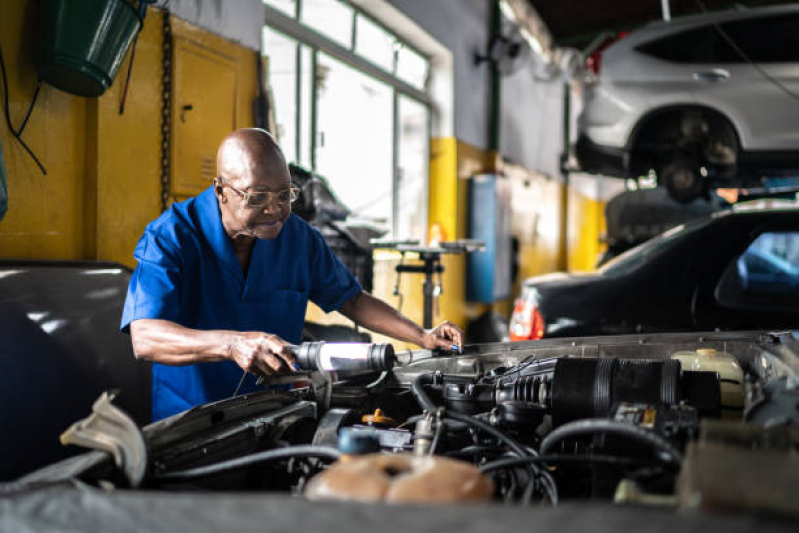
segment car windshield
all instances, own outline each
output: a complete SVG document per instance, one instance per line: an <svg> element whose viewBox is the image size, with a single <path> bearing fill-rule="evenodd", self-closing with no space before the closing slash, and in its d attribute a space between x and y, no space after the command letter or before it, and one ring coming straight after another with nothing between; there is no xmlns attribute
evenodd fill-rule
<svg viewBox="0 0 799 533"><path fill-rule="evenodd" d="M679 225L625 252L611 260L599 269L599 274L613 276L627 273L635 269L643 263L664 252L706 226L714 219L712 217L693 221Z"/></svg>

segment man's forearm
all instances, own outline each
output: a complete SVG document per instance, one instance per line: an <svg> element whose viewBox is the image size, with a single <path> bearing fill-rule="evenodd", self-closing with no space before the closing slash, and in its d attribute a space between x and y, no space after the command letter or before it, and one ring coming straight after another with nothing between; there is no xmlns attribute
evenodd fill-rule
<svg viewBox="0 0 799 533"><path fill-rule="evenodd" d="M138 358L154 362L172 365L183 365L204 362L212 362L225 360L230 357L231 347L236 337L236 332L223 330L195 330L167 320L153 319L141 319L133 321L130 326L131 338L135 355Z"/></svg>
<svg viewBox="0 0 799 533"><path fill-rule="evenodd" d="M372 331L404 341L422 346L424 330L418 325L381 300L363 291L361 294L345 303L339 311L357 324Z"/></svg>

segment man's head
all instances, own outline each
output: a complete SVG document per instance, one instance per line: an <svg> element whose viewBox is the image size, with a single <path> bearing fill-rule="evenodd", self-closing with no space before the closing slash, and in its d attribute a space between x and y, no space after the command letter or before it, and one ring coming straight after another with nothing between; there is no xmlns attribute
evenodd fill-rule
<svg viewBox="0 0 799 533"><path fill-rule="evenodd" d="M234 131L222 141L217 154L217 178L214 183L214 189L219 205L223 224L228 235L235 240L242 237L269 239L277 237L290 214L290 202L286 201L291 186L290 175L280 148L269 133L261 129L247 128Z"/></svg>

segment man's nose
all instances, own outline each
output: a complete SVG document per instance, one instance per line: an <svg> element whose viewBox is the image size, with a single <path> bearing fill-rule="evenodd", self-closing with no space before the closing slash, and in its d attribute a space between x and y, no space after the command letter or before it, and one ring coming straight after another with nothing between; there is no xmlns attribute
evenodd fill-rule
<svg viewBox="0 0 799 533"><path fill-rule="evenodd" d="M261 211L266 214L273 213L279 213L282 211L282 207L278 201L274 197L270 197L264 205Z"/></svg>

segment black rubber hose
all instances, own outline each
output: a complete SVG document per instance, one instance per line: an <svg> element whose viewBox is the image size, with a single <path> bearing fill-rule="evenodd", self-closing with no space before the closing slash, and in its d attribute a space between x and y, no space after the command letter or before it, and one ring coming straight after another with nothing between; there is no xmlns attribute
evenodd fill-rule
<svg viewBox="0 0 799 533"><path fill-rule="evenodd" d="M430 374L421 374L412 381L410 386L410 390L420 407L430 413L434 413L436 411L437 407L424 390L423 386L427 384L433 384L433 376Z"/></svg>
<svg viewBox="0 0 799 533"><path fill-rule="evenodd" d="M450 411L445 411L443 416L448 419L457 421L476 428L489 434L503 442L521 458L533 457L524 447L514 439L487 423L473 417ZM410 389L421 408L431 413L435 411L437 407L423 389L423 385L433 383L433 376L429 374L421 374L411 382ZM525 466L532 477L538 477L544 475L547 479L544 484L547 495L551 502L556 505L558 501L557 489L551 477L547 473L543 472L535 465L529 462Z"/></svg>
<svg viewBox="0 0 799 533"><path fill-rule="evenodd" d="M604 419L587 419L574 421L563 425L550 432L542 442L540 448L540 454L544 455L558 443L564 439L600 433L608 433L626 437L645 444L655 449L660 459L669 463L682 464L683 455L665 439L650 431L636 426Z"/></svg>
<svg viewBox="0 0 799 533"><path fill-rule="evenodd" d="M246 456L209 465L160 475L152 478L157 481L170 481L191 479L227 471L264 462L301 457L317 457L327 459L336 460L340 458L342 454L336 448L306 445L301 445L267 450Z"/></svg>
<svg viewBox="0 0 799 533"><path fill-rule="evenodd" d="M614 456L602 455L574 455L552 454L534 457L516 458L517 457L500 459L483 464L478 468L483 472L488 472L499 469L521 466L532 463L599 463L626 466L640 466L645 464L646 461Z"/></svg>
<svg viewBox="0 0 799 533"><path fill-rule="evenodd" d="M473 417L450 411L446 411L443 416L470 425L483 431L506 443L519 457L527 457L530 455L521 444L492 426L484 422ZM435 412L438 408L426 393L423 388L424 385L433 383L433 376L430 374L421 374L415 378L411 384L410 389L420 407L425 410L431 413Z"/></svg>
<svg viewBox="0 0 799 533"><path fill-rule="evenodd" d="M518 456L523 458L531 456L520 443L492 426L475 418L455 412L447 411L444 416L467 424L479 429L506 443L511 450L515 452Z"/></svg>

